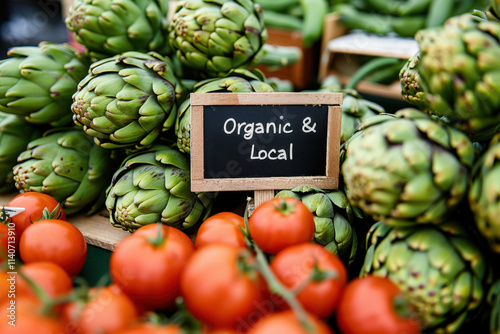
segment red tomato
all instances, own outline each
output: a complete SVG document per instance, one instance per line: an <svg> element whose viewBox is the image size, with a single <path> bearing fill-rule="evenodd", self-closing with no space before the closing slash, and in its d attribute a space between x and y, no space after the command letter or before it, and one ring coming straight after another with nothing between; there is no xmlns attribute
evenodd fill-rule
<svg viewBox="0 0 500 334"><path fill-rule="evenodd" d="M182 334L186 332L179 326L177 325L166 325L162 326L149 323L140 323L123 329L112 333L115 334Z"/></svg>
<svg viewBox="0 0 500 334"><path fill-rule="evenodd" d="M62 267L68 274L72 278L76 277L81 270L85 262L87 253L87 245L83 235L76 227L67 221L51 219L42 220L28 226L21 237L19 248L19 254L24 263L28 263L42 261L52 262Z"/></svg>
<svg viewBox="0 0 500 334"><path fill-rule="evenodd" d="M297 244L311 241L314 235L315 225L313 215L301 201L294 198L274 198L259 205L252 213L248 221L249 232L252 238L259 247L265 252L271 254L275 254L286 247Z"/></svg>
<svg viewBox="0 0 500 334"><path fill-rule="evenodd" d="M385 277L371 276L356 278L348 283L342 294L336 314L336 320L339 328L343 334L357 334L361 333L368 334L400 334L398 333L415 334L420 333L418 321L415 319L402 317L397 314L394 307L394 300L397 296L401 296L401 292L397 286L389 279Z"/></svg>
<svg viewBox="0 0 500 334"><path fill-rule="evenodd" d="M180 295L180 277L182 269L188 259L194 251L194 246L192 241L185 233L173 227L161 224L152 224L141 227L130 236L122 240L115 249L110 258L110 273L113 280L134 302L149 310L158 309L164 309L174 306L176 297Z"/></svg>
<svg viewBox="0 0 500 334"><path fill-rule="evenodd" d="M59 266L52 262L34 262L30 263L27 263L21 266L18 273L21 273L29 279L46 293L49 297L60 297L69 293L73 289L72 281L66 271ZM16 275L16 294L17 296L25 294L32 297L36 297L36 294L21 275Z"/></svg>
<svg viewBox="0 0 500 334"><path fill-rule="evenodd" d="M287 287L292 290L303 287L305 282L311 277L315 267L323 272L328 271L334 272L337 276L333 278L324 278L320 281L311 280L305 287L296 297L307 311L321 318L329 317L333 313L337 307L340 295L347 282L348 278L347 269L341 260L335 255L319 244L311 243L306 243L288 247L280 251L273 259L270 266L278 279Z"/></svg>
<svg viewBox="0 0 500 334"><path fill-rule="evenodd" d="M4 334L37 333L53 333L60 334L64 333L64 325L62 321L58 316L53 314L49 315L42 314L42 310L41 303L35 298L24 296L16 296L16 298L10 298L4 301L0 306L0 316L2 320L0 323L0 333Z"/></svg>
<svg viewBox="0 0 500 334"><path fill-rule="evenodd" d="M65 325L66 333L71 334L84 334L111 333L126 328L134 323L138 319L139 315L138 311L131 299L114 283L106 287L96 288L92 288L89 294L89 300L86 302L77 301L67 304L63 312L63 316L65 320Z"/></svg>
<svg viewBox="0 0 500 334"><path fill-rule="evenodd" d="M3 270L0 270L0 304L1 304L6 300L9 298L13 298L15 293L16 293L16 276L14 275L7 274L7 271Z"/></svg>
<svg viewBox="0 0 500 334"><path fill-rule="evenodd" d="M11 223L15 225L16 237L16 248L19 243L22 234L26 228L34 222L41 219L43 214L43 211L46 207L50 213L56 208L59 203L58 201L48 194L36 192L26 192L15 196L6 206L13 207L22 207L26 210L16 215L11 218ZM66 220L66 216L61 206L59 208L54 214L54 219Z"/></svg>
<svg viewBox="0 0 500 334"><path fill-rule="evenodd" d="M203 334L237 334L242 333L234 329L213 329L211 330L202 331Z"/></svg>
<svg viewBox="0 0 500 334"><path fill-rule="evenodd" d="M244 218L241 216L231 212L220 212L206 219L200 226L197 232L195 243L195 247L199 248L205 245L215 243L222 243L245 248L247 247L243 233L240 227L244 229L245 227Z"/></svg>
<svg viewBox="0 0 500 334"><path fill-rule="evenodd" d="M252 326L246 334L274 334L278 333L295 334L308 334L312 333L319 334L333 334L333 332L326 323L323 322L312 315L308 315L308 324L313 328L306 328L299 320L292 310L273 313L264 317Z"/></svg>
<svg viewBox="0 0 500 334"><path fill-rule="evenodd" d="M209 326L215 328L233 328L243 326L259 312L259 307L265 302L263 298L266 287L263 279L253 267L255 263L255 258L248 250L233 246L221 244L211 244L198 249L187 262L181 276L181 291L187 309L198 319Z"/></svg>

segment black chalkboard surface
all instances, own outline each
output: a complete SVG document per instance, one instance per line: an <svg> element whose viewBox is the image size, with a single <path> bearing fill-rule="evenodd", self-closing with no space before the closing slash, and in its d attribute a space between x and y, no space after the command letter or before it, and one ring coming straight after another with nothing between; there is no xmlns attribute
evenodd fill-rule
<svg viewBox="0 0 500 334"><path fill-rule="evenodd" d="M236 178L286 176L326 176L326 154L327 140L328 106L280 105L266 105L257 107L245 105L232 106L222 105L218 106L204 106L204 178Z"/></svg>
<svg viewBox="0 0 500 334"><path fill-rule="evenodd" d="M298 185L307 184L326 189L332 189L338 187L341 113L342 93L192 93L190 97L191 101L191 191L266 190L292 188Z"/></svg>

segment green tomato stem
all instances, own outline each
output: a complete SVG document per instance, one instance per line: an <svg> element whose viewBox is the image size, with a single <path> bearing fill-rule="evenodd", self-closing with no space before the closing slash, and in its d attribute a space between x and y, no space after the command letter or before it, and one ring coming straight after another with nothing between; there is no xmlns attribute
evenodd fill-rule
<svg viewBox="0 0 500 334"><path fill-rule="evenodd" d="M27 284L33 291L41 303L40 313L45 316L49 316L54 315L54 307L70 300L71 292L67 295L57 298L53 298L48 295L43 289L30 278L23 273L18 271L18 274Z"/></svg>
<svg viewBox="0 0 500 334"><path fill-rule="evenodd" d="M296 315L300 322L304 327L307 330L312 332L313 330L310 319L308 315L302 306L295 297L295 295L278 280L270 268L265 255L263 251L254 243L253 247L256 254L256 268L262 275L266 281L271 292L272 292L280 296L290 307Z"/></svg>
<svg viewBox="0 0 500 334"><path fill-rule="evenodd" d="M295 205L299 202L298 198L293 204L288 204L285 198L280 197L279 200L279 205L274 205L273 203L273 207L278 211L285 216L287 216L295 212Z"/></svg>
<svg viewBox="0 0 500 334"><path fill-rule="evenodd" d="M256 261L255 268L264 278L271 292L281 297L290 307L297 317L304 328L310 333L314 333L314 328L312 325L310 317L296 298L296 294L291 291L279 281L270 268L266 255L253 240L249 232L248 223L248 208L251 198L247 198L247 205L244 212L244 221L245 229L241 228L245 238L248 249L253 250L256 255ZM293 206L288 205L284 199L281 202L281 206L285 206L293 208ZM307 281L312 280L312 275Z"/></svg>

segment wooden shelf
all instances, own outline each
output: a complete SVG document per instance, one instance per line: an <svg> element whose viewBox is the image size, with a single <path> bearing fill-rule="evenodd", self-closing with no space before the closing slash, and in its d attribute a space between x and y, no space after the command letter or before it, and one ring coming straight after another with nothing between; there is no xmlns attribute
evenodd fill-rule
<svg viewBox="0 0 500 334"><path fill-rule="evenodd" d="M112 226L107 215L107 209L91 216L79 215L72 215L66 218L67 220L80 230L84 236L88 244L112 251L121 240L130 235L130 233L128 232ZM0 195L0 205L5 206L17 193L8 194Z"/></svg>

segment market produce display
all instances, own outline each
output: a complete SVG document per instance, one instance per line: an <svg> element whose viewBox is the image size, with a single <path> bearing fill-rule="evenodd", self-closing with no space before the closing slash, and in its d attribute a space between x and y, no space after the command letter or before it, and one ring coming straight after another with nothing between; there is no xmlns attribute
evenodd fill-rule
<svg viewBox="0 0 500 334"><path fill-rule="evenodd" d="M0 333L114 334L119 333L343 333L499 333L500 177L499 170L500 128L499 1L239 0L74 0L65 19L66 27L82 48L44 41L36 46L14 46L0 63L0 192L13 195L11 201L0 206L23 207L25 211L11 217L0 207ZM362 65L344 86L333 74L296 93L327 92L343 94L338 189L322 189L305 183L291 189L276 189L274 198L256 205L250 197L229 208L231 200L238 201L241 194L191 191L191 93L259 93L297 92L289 81L266 76L257 65L288 66L300 57L296 50L267 45L269 26L301 32L306 47L311 47L321 38L325 14L337 12L345 26L378 34L414 37L421 50L409 59L382 57ZM71 221L87 214L90 221L98 214L104 217L110 229L127 234L110 250L109 275L90 287L80 276L89 255L88 238ZM390 73L399 72L403 107L396 107L355 90L362 78L389 83ZM15 300L8 294L16 280Z"/></svg>

